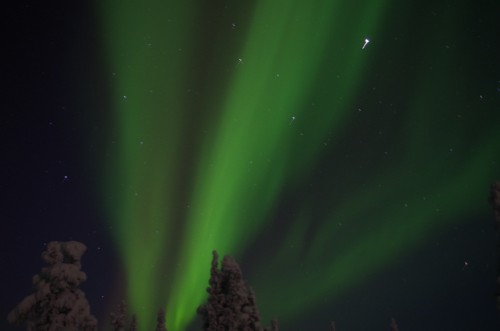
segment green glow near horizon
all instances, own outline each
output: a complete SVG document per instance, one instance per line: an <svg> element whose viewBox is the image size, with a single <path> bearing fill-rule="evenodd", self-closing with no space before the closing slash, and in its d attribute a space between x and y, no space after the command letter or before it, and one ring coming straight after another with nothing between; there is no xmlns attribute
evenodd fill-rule
<svg viewBox="0 0 500 331"><path fill-rule="evenodd" d="M174 158L179 148L180 131L184 119L179 112L184 102L180 96L185 69L185 57L189 27L185 11L189 4L188 0L177 6L166 2L156 1L135 5L134 1L115 3L110 1L103 5L105 36L116 110L116 131L118 152L113 164L107 171L111 174L107 192L114 202L111 213L115 226L113 231L122 255L127 276L128 300L131 310L135 312L141 321L141 330L154 322L154 313L163 305L164 287L160 285L169 279L164 276L169 267L166 263L165 241L174 240L169 221L173 216L173 201L175 193L177 165Z"/></svg>
<svg viewBox="0 0 500 331"><path fill-rule="evenodd" d="M262 1L257 4L238 69L229 88L215 142L203 151L199 164L205 165L198 173L194 192L192 213L188 219L187 237L181 245L182 261L187 261L185 267L178 275L179 279L167 306L195 308L205 296L204 294L212 250L216 249L222 254L234 254L244 249L245 245L262 226L266 213L270 211L291 167L284 160L289 159L287 153L293 152L289 145L291 135L296 133L290 129L290 119L294 117L301 118L309 115L301 110L325 48L332 23L341 18L338 2L322 1L311 3L284 1ZM328 113L331 118L317 118L314 142L323 137L333 122L342 117L341 112L346 110L340 107ZM354 87L360 60L359 50L351 54L352 71L345 73L351 80L338 85L339 93L346 92ZM372 30L379 13L369 5L358 19L364 23L359 30ZM177 313L174 309L171 325L182 329L186 322L182 320L184 311ZM334 36L343 44L361 32L353 31L353 35L344 32L344 37ZM253 211L248 211L250 205Z"/></svg>
<svg viewBox="0 0 500 331"><path fill-rule="evenodd" d="M256 0L245 27L238 26L242 47L217 57L212 53L216 47L225 47L224 38L229 36L231 17L227 18L227 31L218 30L199 37L199 19L204 17L203 4L193 0L174 3L163 1L136 2L107 0L99 4L102 19L105 54L109 70L115 125L112 163L106 166L105 194L113 223L113 234L126 268L129 309L138 315L141 330L152 329L156 308L167 305L167 328L177 331L185 330L205 296L212 250L217 249L220 254L243 255L260 235L265 232L283 195L313 173L326 151L326 142L333 144L344 134L368 67L370 44L365 52L360 49L366 33L381 39L379 28L387 13L389 0L365 1L356 4L340 1ZM421 239L459 214L472 212L492 172L480 168L499 148L500 137L497 132L485 130L480 145L472 147L465 160L452 159L459 165L442 175L451 157L427 146L441 137L432 110L440 109L445 81L422 75L403 124L408 138L397 141L397 151L391 160L380 164L376 171L358 179L354 169L335 169L323 179L342 197L326 198L303 197L275 252L270 252L263 263L250 272L249 283L256 288L259 307L266 322L272 315L289 322L319 305L325 296L335 298L366 280L384 265L417 245ZM460 146L461 126L449 130L448 143ZM209 66L199 69L221 76L200 78L192 68L199 68L199 63ZM283 270L293 270L300 259L306 269L283 278ZM202 54L196 46L203 38L213 38ZM320 225L310 230L319 208L323 208ZM192 84L201 88L197 95L190 92ZM302 300L292 300L290 287ZM373 225L367 220L366 213L373 213ZM228 80L224 85L215 84L221 77ZM450 67L443 65L440 71L449 74ZM204 58L214 56L211 63Z"/></svg>

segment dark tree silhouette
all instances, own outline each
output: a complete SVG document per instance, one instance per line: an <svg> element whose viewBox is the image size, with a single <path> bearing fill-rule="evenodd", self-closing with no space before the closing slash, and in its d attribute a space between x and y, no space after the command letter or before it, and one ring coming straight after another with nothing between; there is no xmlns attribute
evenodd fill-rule
<svg viewBox="0 0 500 331"><path fill-rule="evenodd" d="M126 309L127 311L126 303L122 300L118 305L118 312L116 313L112 313L110 314L111 320L111 324L113 328L114 331L125 331L126 319Z"/></svg>
<svg viewBox="0 0 500 331"><path fill-rule="evenodd" d="M97 331L97 321L90 312L90 308L83 292L77 287L86 280L86 275L81 269L81 258L86 250L86 246L78 241L61 242L53 241L48 244L46 250L42 254L42 260L49 265L43 268L39 274L34 276L32 281L36 292L24 298L8 315L8 321L13 324L21 324L26 323L28 331Z"/></svg>
<svg viewBox="0 0 500 331"><path fill-rule="evenodd" d="M253 291L246 285L242 277L242 273L240 268L236 261L230 256L225 256L222 261L220 271L218 268L218 255L216 251L213 251L213 257L209 282L210 286L206 289L209 295L206 303L200 306L197 311L203 322L203 330L210 331L232 330L245 331L257 331L268 330L261 327L260 322L260 317L257 309L255 296ZM278 330L277 322L274 320L270 330Z"/></svg>
<svg viewBox="0 0 500 331"><path fill-rule="evenodd" d="M160 308L157 315L157 323L155 331L167 331L165 324L165 313L164 309Z"/></svg>
<svg viewBox="0 0 500 331"><path fill-rule="evenodd" d="M35 293L28 296L17 305L8 315L9 322L15 324L27 323L27 331L97 331L97 321L90 313L90 308L83 292L77 287L86 279L86 275L81 269L81 258L86 250L85 245L77 241L61 242L52 241L48 244L46 250L42 254L42 259L49 265L43 268L39 274L33 277L33 284L35 288ZM237 262L230 256L224 256L219 270L217 252L213 250L213 256L210 273L207 302L198 307L197 312L202 319L204 331L279 331L278 321L273 319L270 326L264 329L261 325L254 292L244 281L241 270ZM127 306L123 300L118 306L117 312L110 314L113 331L137 331L137 320L134 314L127 329ZM500 231L500 181L492 185L490 200L494 210L497 223L497 230ZM166 325L165 310L161 308L158 311L155 331L167 331ZM396 320L392 317L389 331L399 331ZM331 321L330 330L336 331L335 321ZM497 304L500 309L500 296L497 292Z"/></svg>

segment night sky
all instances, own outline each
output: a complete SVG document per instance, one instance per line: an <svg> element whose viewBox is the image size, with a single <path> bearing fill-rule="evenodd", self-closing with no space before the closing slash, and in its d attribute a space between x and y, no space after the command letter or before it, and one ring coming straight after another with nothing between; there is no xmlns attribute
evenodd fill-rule
<svg viewBox="0 0 500 331"><path fill-rule="evenodd" d="M103 331L108 327L108 316L122 298L138 316L141 331L152 330L157 309L165 306L169 331L202 330L194 312L206 297L212 250L233 256L239 262L248 284L254 289L264 326L275 316L284 331L327 330L332 319L340 331L387 330L393 316L402 331L431 330L500 330L500 317L495 307L497 242L492 211L488 203L490 183L500 179L500 13L498 1L440 1L348 0L160 1L103 0L99 1L21 2L2 9L3 42L2 82L2 248L1 330L18 330L6 323L6 314L31 292L31 277L43 267L40 255L49 241L79 240L88 246L82 262L88 279L82 286Z"/></svg>

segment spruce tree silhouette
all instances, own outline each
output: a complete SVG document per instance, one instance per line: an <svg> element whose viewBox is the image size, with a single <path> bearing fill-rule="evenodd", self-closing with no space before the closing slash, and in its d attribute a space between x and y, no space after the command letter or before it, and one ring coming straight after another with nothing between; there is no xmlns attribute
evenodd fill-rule
<svg viewBox="0 0 500 331"><path fill-rule="evenodd" d="M260 324L260 317L257 309L255 296L253 291L245 284L240 267L232 257L226 255L222 260L220 270L218 267L218 255L216 251L213 251L213 257L209 282L210 286L206 289L209 295L206 303L200 306L197 311L203 322L203 330L208 331L263 331L278 330L277 321L273 321L270 329L263 329Z"/></svg>
<svg viewBox="0 0 500 331"><path fill-rule="evenodd" d="M112 312L110 315L110 320L113 331L137 331L137 318L135 314L132 315L130 321L128 329L126 326L128 317L126 301L122 300L117 307L117 312Z"/></svg>
<svg viewBox="0 0 500 331"><path fill-rule="evenodd" d="M113 327L113 331L125 331L126 319L126 313L127 307L125 301L121 301L118 305L118 312L116 313L113 312L110 314L112 329Z"/></svg>
<svg viewBox="0 0 500 331"><path fill-rule="evenodd" d="M167 331L167 329L165 325L165 313L164 309L160 308L158 311L157 316L157 323L155 331Z"/></svg>
<svg viewBox="0 0 500 331"><path fill-rule="evenodd" d="M86 280L86 275L81 269L81 258L86 250L86 246L78 241L61 242L53 241L48 244L46 250L42 254L42 260L49 265L43 268L39 274L34 276L32 281L36 292L24 298L8 315L7 320L14 325L26 323L28 331L97 331L97 320L90 312L90 308L83 292L77 287Z"/></svg>

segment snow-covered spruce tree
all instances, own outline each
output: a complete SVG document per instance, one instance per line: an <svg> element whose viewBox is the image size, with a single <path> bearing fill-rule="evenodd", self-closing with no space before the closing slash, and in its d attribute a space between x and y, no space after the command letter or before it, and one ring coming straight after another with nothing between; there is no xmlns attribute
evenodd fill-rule
<svg viewBox="0 0 500 331"><path fill-rule="evenodd" d="M46 250L42 254L42 260L49 265L43 268L39 274L34 276L32 280L35 292L22 300L8 315L8 321L13 324L26 324L29 331L97 331L97 320L90 312L90 308L83 291L78 288L80 284L86 280L86 275L81 269L81 258L86 250L86 246L78 241L61 242L53 241L48 244Z"/></svg>
<svg viewBox="0 0 500 331"><path fill-rule="evenodd" d="M203 330L208 331L220 331L224 330L239 331L265 331L260 324L260 318L257 307L254 292L245 284L240 267L232 257L226 255L222 260L220 270L218 267L218 254L214 250L208 289L207 290L209 295L206 303L200 306L197 311L203 322ZM270 330L277 330L277 323L275 320Z"/></svg>

